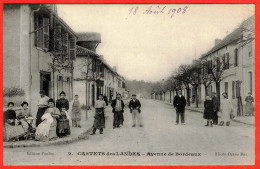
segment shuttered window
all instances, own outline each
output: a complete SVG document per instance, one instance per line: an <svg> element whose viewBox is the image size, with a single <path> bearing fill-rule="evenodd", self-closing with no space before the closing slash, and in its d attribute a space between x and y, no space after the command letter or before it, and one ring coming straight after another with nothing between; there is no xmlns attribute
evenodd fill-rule
<svg viewBox="0 0 260 169"><path fill-rule="evenodd" d="M234 51L234 67L237 67L238 65L238 51L237 47Z"/></svg>
<svg viewBox="0 0 260 169"><path fill-rule="evenodd" d="M43 49L47 51L49 50L49 18L45 17L43 19Z"/></svg>
<svg viewBox="0 0 260 169"><path fill-rule="evenodd" d="M75 59L76 57L76 38L74 37L70 37L69 42L69 55L70 59Z"/></svg>

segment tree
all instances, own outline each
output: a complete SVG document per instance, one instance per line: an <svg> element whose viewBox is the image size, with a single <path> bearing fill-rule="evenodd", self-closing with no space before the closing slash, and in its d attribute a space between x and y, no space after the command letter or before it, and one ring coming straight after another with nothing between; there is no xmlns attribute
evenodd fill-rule
<svg viewBox="0 0 260 169"><path fill-rule="evenodd" d="M201 82L204 86L205 91L205 95L206 95L210 94L208 92L208 88L211 84L213 79L212 80L212 75L209 73L207 73L207 64L203 64L208 62L203 61L205 62L201 64L201 77L200 75Z"/></svg>
<svg viewBox="0 0 260 169"><path fill-rule="evenodd" d="M220 104L220 84L222 80L226 77L225 74L225 70L229 69L230 66L229 61L229 54L227 53L222 56L222 57L215 53L216 54L212 54L202 59L205 61L203 62L207 64L207 73L211 75L212 77L212 81L214 81L216 85L216 90L217 96L219 100L219 106Z"/></svg>
<svg viewBox="0 0 260 169"><path fill-rule="evenodd" d="M174 78L179 81L183 83L185 86L187 93L187 105L190 106L190 88L189 84L190 85L192 81L191 79L192 73L190 70L191 70L191 65L182 64L184 65L180 65L178 69L176 70Z"/></svg>
<svg viewBox="0 0 260 169"><path fill-rule="evenodd" d="M195 61L193 65L191 65L190 69L186 71L190 71L190 83L193 87L195 91L195 98L196 106L198 109L198 87L200 86L201 82L201 77L200 79L201 73L201 66L200 61Z"/></svg>

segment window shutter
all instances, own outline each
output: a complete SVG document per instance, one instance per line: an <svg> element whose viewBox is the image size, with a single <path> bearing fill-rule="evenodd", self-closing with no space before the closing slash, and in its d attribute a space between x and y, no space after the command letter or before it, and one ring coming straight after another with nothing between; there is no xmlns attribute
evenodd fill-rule
<svg viewBox="0 0 260 169"><path fill-rule="evenodd" d="M49 50L49 18L45 17L43 19L43 49L47 51Z"/></svg>
<svg viewBox="0 0 260 169"><path fill-rule="evenodd" d="M43 19L40 15L38 18L38 24L39 22L38 26L38 30L36 30L37 34L36 32L37 36L37 47L42 48L43 48L43 28L42 30L43 26Z"/></svg>
<svg viewBox="0 0 260 169"><path fill-rule="evenodd" d="M35 34L34 32L34 37L35 43L34 43L36 47L38 47L38 43L39 31L37 31L39 29L39 17L36 13L34 19L34 31L36 31Z"/></svg>
<svg viewBox="0 0 260 169"><path fill-rule="evenodd" d="M229 69L229 53L226 53L226 68Z"/></svg>
<svg viewBox="0 0 260 169"><path fill-rule="evenodd" d="M54 28L54 38L55 50L56 52L60 52L61 48L61 25L56 24Z"/></svg>
<svg viewBox="0 0 260 169"><path fill-rule="evenodd" d="M70 52L69 50L69 55L70 59L75 59L76 57L76 38L75 37L71 37L70 40L69 48Z"/></svg>
<svg viewBox="0 0 260 169"><path fill-rule="evenodd" d="M66 57L68 57L68 33L64 31L62 31L62 40L63 52Z"/></svg>

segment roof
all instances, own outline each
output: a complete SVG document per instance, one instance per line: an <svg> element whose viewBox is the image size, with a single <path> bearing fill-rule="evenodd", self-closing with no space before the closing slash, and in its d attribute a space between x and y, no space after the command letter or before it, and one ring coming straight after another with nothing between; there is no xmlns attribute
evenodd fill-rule
<svg viewBox="0 0 260 169"><path fill-rule="evenodd" d="M101 57L96 53L86 48L76 45L76 54L77 56L81 56L90 55L95 56L99 59L101 59Z"/></svg>
<svg viewBox="0 0 260 169"><path fill-rule="evenodd" d="M102 61L103 64L109 69L110 69L111 72L117 75L118 75L117 72L115 72L112 68L103 58L104 57L102 57L96 53L88 49L77 45L76 48L76 55L79 56L83 56L90 55L94 56L101 61Z"/></svg>
<svg viewBox="0 0 260 169"><path fill-rule="evenodd" d="M101 34L96 32L80 32L82 33L77 33L78 38L79 37L78 41L90 41L97 42L101 43Z"/></svg>
<svg viewBox="0 0 260 169"><path fill-rule="evenodd" d="M246 28L247 29L253 32L255 31L255 15L252 16L247 19L248 20L243 21L241 25L232 32L225 37L221 42L216 45L210 50L205 54L202 55L202 57L205 57L226 46L242 38L243 36L243 32Z"/></svg>
<svg viewBox="0 0 260 169"><path fill-rule="evenodd" d="M53 14L54 18L56 18L62 25L63 26L68 29L68 31L76 37L78 38L78 37L74 31L70 27L61 17L59 17L57 13L47 6L43 4L39 4L35 5L37 4L33 4L30 6L34 8L37 7L43 7L41 8L45 10L49 12L47 13Z"/></svg>

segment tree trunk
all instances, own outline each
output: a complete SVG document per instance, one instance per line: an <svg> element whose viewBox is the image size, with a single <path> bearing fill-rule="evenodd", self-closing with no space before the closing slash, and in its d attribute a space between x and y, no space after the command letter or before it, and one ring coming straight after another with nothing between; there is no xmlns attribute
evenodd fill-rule
<svg viewBox="0 0 260 169"><path fill-rule="evenodd" d="M206 84L207 83L203 83L205 91L205 96L209 95L208 94L208 89L207 91L208 87Z"/></svg>
<svg viewBox="0 0 260 169"><path fill-rule="evenodd" d="M195 96L196 108L198 108L198 92L197 91L198 87L196 87L198 86L194 87L195 91Z"/></svg>
<svg viewBox="0 0 260 169"><path fill-rule="evenodd" d="M186 85L187 95L187 105L190 106L190 90L189 85Z"/></svg>
<svg viewBox="0 0 260 169"><path fill-rule="evenodd" d="M89 93L87 92L88 91L88 81L86 76L86 83L85 86L86 86L86 120L88 120L88 98L87 97L88 96L87 94ZM86 75L87 76L87 75Z"/></svg>
<svg viewBox="0 0 260 169"><path fill-rule="evenodd" d="M215 82L216 84L216 91L219 105L220 108L220 95L221 97L220 92L220 82Z"/></svg>

